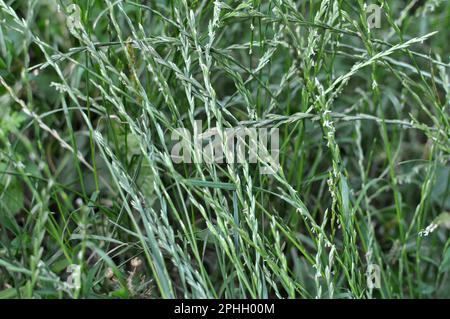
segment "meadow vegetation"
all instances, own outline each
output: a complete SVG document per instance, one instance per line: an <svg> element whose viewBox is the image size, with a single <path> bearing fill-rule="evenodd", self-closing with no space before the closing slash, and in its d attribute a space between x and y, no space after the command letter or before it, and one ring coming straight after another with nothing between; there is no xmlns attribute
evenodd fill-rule
<svg viewBox="0 0 450 319"><path fill-rule="evenodd" d="M450 298L450 78L450 2L445 0L353 0L243 0L239 1L177 0L28 0L0 0L0 298ZM195 121L202 120L202 132L214 127L220 136L233 127L279 128L279 170L272 174L261 174L262 163L174 162L171 157L172 134L181 127L196 137ZM369 8L371 3L379 7L379 20Z"/></svg>

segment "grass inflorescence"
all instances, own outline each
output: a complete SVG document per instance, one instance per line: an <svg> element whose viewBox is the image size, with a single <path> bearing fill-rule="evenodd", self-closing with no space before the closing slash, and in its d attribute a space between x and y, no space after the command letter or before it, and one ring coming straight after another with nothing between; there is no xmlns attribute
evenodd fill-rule
<svg viewBox="0 0 450 319"><path fill-rule="evenodd" d="M450 298L450 165L450 2L442 0L410 1L279 0L213 1L44 0L15 1L0 1L0 298ZM276 128L279 132L279 169L264 175L267 164L262 161L203 161L191 138L213 128L223 145L228 145L227 128ZM190 163L172 160L173 138L180 135L192 156Z"/></svg>

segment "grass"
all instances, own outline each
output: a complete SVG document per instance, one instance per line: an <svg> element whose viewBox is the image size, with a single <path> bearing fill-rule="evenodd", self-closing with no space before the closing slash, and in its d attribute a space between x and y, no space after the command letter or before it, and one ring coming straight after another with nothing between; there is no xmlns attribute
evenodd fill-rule
<svg viewBox="0 0 450 319"><path fill-rule="evenodd" d="M291 0L203 1L132 1L0 0L0 298L449 298L450 244L450 78L450 1L372 1L380 7L380 27L373 27L373 16L364 1ZM280 169L273 175L260 174L264 163L201 163L192 143L188 143L194 163L174 163L170 157L175 131L182 127L195 136L215 126L226 144L226 129L236 127L280 129ZM196 120L202 120L203 127L195 128ZM374 268L380 276L370 277Z"/></svg>

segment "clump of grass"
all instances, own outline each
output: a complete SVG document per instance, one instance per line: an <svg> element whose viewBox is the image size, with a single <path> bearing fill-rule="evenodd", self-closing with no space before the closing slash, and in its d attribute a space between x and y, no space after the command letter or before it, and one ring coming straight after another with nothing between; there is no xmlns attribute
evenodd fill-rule
<svg viewBox="0 0 450 319"><path fill-rule="evenodd" d="M41 1L13 2L0 0L0 154L0 298L85 298L104 297L137 298L439 298L449 297L450 243L449 237L450 185L450 148L449 15L449 1L374 1L380 8L380 28L374 28L365 1L258 1L114 1ZM273 175L260 174L263 163L202 163L192 142L187 141L194 162L176 164L171 160L172 136L182 129L195 135L215 127L224 145L228 144L226 130L237 126L250 128L273 127L280 129L280 169ZM368 269L379 269L374 287ZM203 127L195 126L202 119Z"/></svg>

